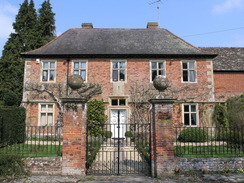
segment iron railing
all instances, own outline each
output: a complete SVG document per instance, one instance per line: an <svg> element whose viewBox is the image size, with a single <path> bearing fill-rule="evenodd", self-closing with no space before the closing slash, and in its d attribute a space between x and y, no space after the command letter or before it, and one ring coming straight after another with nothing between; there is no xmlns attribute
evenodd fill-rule
<svg viewBox="0 0 244 183"><path fill-rule="evenodd" d="M244 126L240 127L175 127L175 139L174 148L175 156L184 157L240 157L244 157Z"/></svg>
<svg viewBox="0 0 244 183"><path fill-rule="evenodd" d="M132 174L149 174L150 170L150 158L151 160L150 151L150 124L121 124L106 124L102 126L99 134L95 133L99 130L94 131L93 129L87 128L87 134L88 132L87 141L87 174L111 175Z"/></svg>
<svg viewBox="0 0 244 183"><path fill-rule="evenodd" d="M21 141L13 141L10 136L9 138L4 135L5 131L0 131L0 137L5 136L5 137L3 142L1 140L0 147L0 154L6 154L6 155L10 154L19 155L25 157L38 157L61 156L62 150L62 128L58 126L26 126L25 131L25 133L21 134L19 134L19 139L20 137Z"/></svg>

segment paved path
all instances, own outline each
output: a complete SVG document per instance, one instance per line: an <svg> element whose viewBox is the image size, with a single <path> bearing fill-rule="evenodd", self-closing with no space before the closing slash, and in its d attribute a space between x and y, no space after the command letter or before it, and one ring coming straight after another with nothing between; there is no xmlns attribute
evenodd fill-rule
<svg viewBox="0 0 244 183"><path fill-rule="evenodd" d="M244 181L244 175L243 173L241 174L206 174L199 176L188 176L190 175L184 176L186 175L175 176L168 178L164 177L160 179L156 179L144 176L96 176L78 177L56 176L34 176L19 180L15 181L6 181L4 182L19 183L133 183L131 182L140 183L243 183Z"/></svg>
<svg viewBox="0 0 244 183"><path fill-rule="evenodd" d="M116 175L119 169L120 174L131 174L129 173L138 174L143 174L143 175L148 173L150 169L148 163L144 160L142 156L138 151L134 144L135 143L122 143L120 148L118 151L118 147L117 145L113 146L110 146L114 144L108 144L104 143L101 147L96 156L95 160L93 161L92 165L88 171L89 174L111 174Z"/></svg>

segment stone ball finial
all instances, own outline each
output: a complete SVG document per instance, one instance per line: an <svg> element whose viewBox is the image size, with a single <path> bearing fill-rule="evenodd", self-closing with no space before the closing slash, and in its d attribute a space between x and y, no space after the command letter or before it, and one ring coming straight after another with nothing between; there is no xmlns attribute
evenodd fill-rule
<svg viewBox="0 0 244 183"><path fill-rule="evenodd" d="M169 86L169 81L165 76L159 75L158 76L157 75L153 81L153 86L158 90L161 92L162 92L168 88Z"/></svg>
<svg viewBox="0 0 244 183"><path fill-rule="evenodd" d="M76 74L69 76L68 79L68 85L71 89L76 90L82 87L82 86L84 82L84 81L80 75Z"/></svg>

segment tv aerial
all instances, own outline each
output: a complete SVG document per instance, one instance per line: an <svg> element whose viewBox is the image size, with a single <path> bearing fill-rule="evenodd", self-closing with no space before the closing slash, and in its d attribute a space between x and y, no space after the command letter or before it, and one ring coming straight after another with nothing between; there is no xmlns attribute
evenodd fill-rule
<svg viewBox="0 0 244 183"><path fill-rule="evenodd" d="M153 7L156 8L157 8L158 16L158 25L160 28L160 12L161 4L162 4L168 0L156 0L154 1L148 3L148 4Z"/></svg>

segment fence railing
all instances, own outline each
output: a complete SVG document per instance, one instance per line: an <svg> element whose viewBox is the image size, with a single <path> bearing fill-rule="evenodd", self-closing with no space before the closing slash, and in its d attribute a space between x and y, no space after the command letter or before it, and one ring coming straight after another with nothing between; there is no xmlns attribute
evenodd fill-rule
<svg viewBox="0 0 244 183"><path fill-rule="evenodd" d="M0 154L10 154L19 155L25 157L38 157L57 156L61 156L62 150L62 128L57 126L26 126L25 128L25 132L22 133L24 134L18 134L18 138L22 140L17 141L11 138L13 137L10 132L7 133L3 131L0 131ZM4 140L1 140L1 137L4 137Z"/></svg>
<svg viewBox="0 0 244 183"><path fill-rule="evenodd" d="M235 157L244 156L244 126L240 127L175 127L175 139L174 148L175 156L184 157Z"/></svg>

